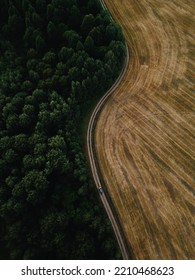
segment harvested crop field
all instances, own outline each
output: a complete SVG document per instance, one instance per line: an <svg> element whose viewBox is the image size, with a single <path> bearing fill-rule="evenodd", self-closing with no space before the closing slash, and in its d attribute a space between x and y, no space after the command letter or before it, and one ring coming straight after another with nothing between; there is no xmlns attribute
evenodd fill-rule
<svg viewBox="0 0 195 280"><path fill-rule="evenodd" d="M195 19L194 0L105 0L106 5L114 18L121 26L130 51L130 63L126 74L123 80L108 100L99 116L95 132L95 151L104 182L120 221L126 238L135 259L195 259L195 202L194 198L195 190L194 172L195 154L194 87L195 64L193 60L195 41L194 33Z"/></svg>

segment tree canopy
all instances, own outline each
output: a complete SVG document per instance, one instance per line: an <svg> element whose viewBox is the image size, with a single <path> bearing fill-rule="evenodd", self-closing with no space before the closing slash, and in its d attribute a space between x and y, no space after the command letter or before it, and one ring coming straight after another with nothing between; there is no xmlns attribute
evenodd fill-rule
<svg viewBox="0 0 195 280"><path fill-rule="evenodd" d="M118 249L111 227L100 203L97 203L98 197L89 174L83 147L83 140L80 134L81 119L85 112L85 105L95 99L108 89L114 81L119 73L125 57L125 51L122 34L120 28L110 20L109 16L97 0L87 0L83 1L71 0L2 0L0 8L0 156L0 259L112 259L120 257Z"/></svg>

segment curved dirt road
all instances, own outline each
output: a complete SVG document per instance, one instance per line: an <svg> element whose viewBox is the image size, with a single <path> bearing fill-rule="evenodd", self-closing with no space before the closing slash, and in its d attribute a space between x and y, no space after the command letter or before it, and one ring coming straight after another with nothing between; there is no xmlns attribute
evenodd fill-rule
<svg viewBox="0 0 195 280"><path fill-rule="evenodd" d="M193 175L194 171L195 146L194 137L194 113L193 78L194 74L193 47L195 43L193 27L195 23L193 1L181 0L105 0L110 12L122 27L128 45L131 50L131 61L125 78L106 103L98 119L95 132L95 149L101 172L108 192L122 225L123 231L136 259L195 259L194 212L195 214L194 202L195 184Z"/></svg>
<svg viewBox="0 0 195 280"><path fill-rule="evenodd" d="M124 234L121 230L121 227L118 220L113 212L112 206L110 204L107 196L105 192L104 191L104 187L101 182L101 178L99 176L98 163L96 161L96 156L94 156L94 131L97 120L98 117L100 112L110 96L116 89L123 79L128 67L129 63L129 52L127 46L126 47L127 55L124 63L123 68L118 78L113 85L105 94L100 100L96 106L90 118L90 119L87 132L87 146L89 161L91 166L91 170L96 186L100 191L101 188L100 197L102 202L113 227L123 258L124 259L129 259L130 254L129 253L128 247L125 240Z"/></svg>

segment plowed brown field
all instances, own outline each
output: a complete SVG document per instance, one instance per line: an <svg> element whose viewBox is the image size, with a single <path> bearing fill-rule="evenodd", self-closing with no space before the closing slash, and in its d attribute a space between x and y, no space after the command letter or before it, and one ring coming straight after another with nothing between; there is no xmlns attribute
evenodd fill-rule
<svg viewBox="0 0 195 280"><path fill-rule="evenodd" d="M132 249L133 254L136 259L195 259L195 202L194 198L195 188L194 174L195 144L194 138L195 134L193 81L195 65L193 61L193 51L195 44L194 32L195 28L195 9L193 0L105 0L106 5L114 18L121 26L130 50L130 64L125 77L116 90L110 97L99 116L95 132L95 141L96 153L102 176L111 199L120 219L126 238Z"/></svg>

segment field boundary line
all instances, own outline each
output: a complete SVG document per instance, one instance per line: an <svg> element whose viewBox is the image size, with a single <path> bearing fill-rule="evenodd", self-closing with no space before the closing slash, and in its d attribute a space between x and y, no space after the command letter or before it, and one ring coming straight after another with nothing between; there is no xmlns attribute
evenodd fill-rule
<svg viewBox="0 0 195 280"><path fill-rule="evenodd" d="M125 41L126 53L124 64L122 69L118 77L114 83L111 87L103 96L99 101L95 107L90 118L87 131L87 148L88 154L92 175L96 185L97 189L101 188L103 187L104 192L100 193L100 197L104 207L110 220L122 254L123 259L129 259L131 255L129 251L130 251L130 246L127 242L123 232L122 227L116 212L112 204L112 202L107 191L106 190L102 175L100 170L95 151L94 138L94 133L97 121L97 119L105 104L111 95L115 90L123 79L125 75L128 68L130 55L129 54L129 50L126 42ZM104 1L100 0L101 4L104 9L108 10L106 5ZM109 11L110 17L113 22L113 18Z"/></svg>

